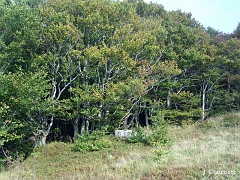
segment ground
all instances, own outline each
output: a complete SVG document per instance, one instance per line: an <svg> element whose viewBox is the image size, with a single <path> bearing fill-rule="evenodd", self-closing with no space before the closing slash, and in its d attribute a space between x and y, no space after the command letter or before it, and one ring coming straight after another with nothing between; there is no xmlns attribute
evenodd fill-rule
<svg viewBox="0 0 240 180"><path fill-rule="evenodd" d="M218 179L222 180L229 179L239 179L240 175L240 155L239 151L240 147L240 113L234 113L215 118L210 119L202 123L198 123L184 127L170 126L170 133L173 140L168 153L164 155L158 162L155 157L158 156L159 149L138 144L128 144L118 139L113 139L112 147L104 150L93 152L78 152L74 151L74 144L58 142L49 143L45 148L36 149L35 152L22 163L16 163L7 170L0 173L0 180L15 179L31 179L41 180L50 179L54 180L87 179L125 180L134 179L138 180L173 179L179 180L180 179Z"/></svg>

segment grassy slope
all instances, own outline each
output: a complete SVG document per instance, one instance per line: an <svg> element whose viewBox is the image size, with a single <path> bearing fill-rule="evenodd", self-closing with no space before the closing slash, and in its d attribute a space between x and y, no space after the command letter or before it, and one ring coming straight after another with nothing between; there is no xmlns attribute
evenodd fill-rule
<svg viewBox="0 0 240 180"><path fill-rule="evenodd" d="M231 114L212 119L203 124L196 124L184 128L176 127L171 127L170 131L174 139L170 153L159 162L154 161L155 154L153 148L137 145L132 145L126 144L121 141L114 140L114 148L96 152L88 152L82 153L72 151L73 145L64 143L52 143L43 148L38 150L22 164L18 164L13 168L9 168L10 171L0 172L0 180L11 179L59 179L90 179L121 179L119 180L140 179L144 180L151 179L239 179L240 175L240 135L239 131L240 125L240 113L236 114ZM230 174L217 174L217 171L229 171Z"/></svg>

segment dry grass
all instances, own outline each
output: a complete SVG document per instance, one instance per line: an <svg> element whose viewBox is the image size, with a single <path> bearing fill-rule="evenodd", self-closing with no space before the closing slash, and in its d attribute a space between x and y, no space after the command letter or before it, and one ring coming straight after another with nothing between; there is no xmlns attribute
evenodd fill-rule
<svg viewBox="0 0 240 180"><path fill-rule="evenodd" d="M37 151L24 162L15 166L6 171L0 173L0 180L14 179L31 179L43 180L56 179L60 180L81 179L90 179L122 180L129 179L134 180L174 179L178 180L185 179L218 179L222 180L229 179L239 179L240 175L240 136L239 132L240 124L240 113L235 113L208 120L202 124L196 124L184 128L178 127L171 127L170 132L174 140L170 153L159 162L154 162L154 148L139 145L125 144L124 142L115 140L113 148L97 152L90 152L82 153L72 151L73 144L57 143L52 143Z"/></svg>
<svg viewBox="0 0 240 180"><path fill-rule="evenodd" d="M167 158L163 161L167 161L165 170L166 169L168 173L165 172L167 179L239 179L240 175L240 136L239 132L240 124L240 113L234 115L236 122L231 124L226 125L226 121L231 121L234 114L231 114L208 120L202 124L198 124L190 126L184 129L179 127L175 127L171 128L172 135L174 136L175 142L171 148L171 152ZM221 173L226 173L225 170L229 174L216 174L220 171L225 171Z"/></svg>

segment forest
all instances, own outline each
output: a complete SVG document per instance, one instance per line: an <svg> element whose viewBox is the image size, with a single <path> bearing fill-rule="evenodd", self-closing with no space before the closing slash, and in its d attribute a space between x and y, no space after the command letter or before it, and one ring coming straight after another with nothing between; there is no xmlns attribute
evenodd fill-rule
<svg viewBox="0 0 240 180"><path fill-rule="evenodd" d="M104 129L110 134L119 129L129 129L152 126L156 120L160 116L169 124L181 126L203 121L211 117L228 112L238 111L240 107L240 23L236 24L236 29L230 34L225 34L210 27L205 28L189 13L178 11L166 11L162 5L154 3L147 3L142 0L125 0L121 1L107 0L0 0L0 148L0 162L4 162L21 157L26 157L37 146L44 146L47 142L56 141L66 141L79 138L82 134Z"/></svg>

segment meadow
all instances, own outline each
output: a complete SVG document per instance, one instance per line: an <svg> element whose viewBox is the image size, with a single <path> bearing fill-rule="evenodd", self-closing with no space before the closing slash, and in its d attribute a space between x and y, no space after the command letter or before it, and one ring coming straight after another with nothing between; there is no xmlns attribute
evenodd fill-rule
<svg viewBox="0 0 240 180"><path fill-rule="evenodd" d="M111 147L99 151L89 152L82 152L74 151L74 143L53 142L46 145L45 147L37 149L25 160L11 165L5 170L0 173L0 180L30 179L33 180L56 180L86 179L93 180L100 179L113 180L141 180L170 179L174 180L187 179L201 179L205 180L212 179L224 180L226 179L237 180L240 176L240 136L239 132L240 124L240 113L232 113L222 116L211 118L202 123L197 123L183 127L175 126L170 126L170 134L172 138L172 142L168 150L163 153L158 148L143 145L139 143L135 144L129 144L117 138L109 137L112 143Z"/></svg>

